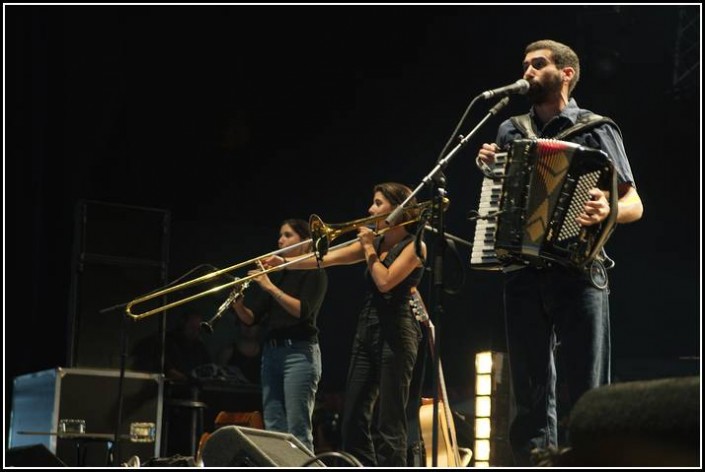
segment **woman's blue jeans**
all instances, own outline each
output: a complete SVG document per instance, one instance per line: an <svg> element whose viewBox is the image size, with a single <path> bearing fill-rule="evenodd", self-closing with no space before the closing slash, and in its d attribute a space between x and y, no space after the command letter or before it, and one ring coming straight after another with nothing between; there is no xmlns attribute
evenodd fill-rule
<svg viewBox="0 0 705 472"><path fill-rule="evenodd" d="M316 393L322 372L321 355L319 344L308 341L293 341L285 344L275 346L265 343L263 351L261 373L264 422L266 430L291 433L313 453L312 417Z"/></svg>

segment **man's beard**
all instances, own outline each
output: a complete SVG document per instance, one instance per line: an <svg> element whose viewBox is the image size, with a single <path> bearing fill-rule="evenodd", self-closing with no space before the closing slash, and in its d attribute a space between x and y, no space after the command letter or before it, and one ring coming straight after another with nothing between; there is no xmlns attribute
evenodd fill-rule
<svg viewBox="0 0 705 472"><path fill-rule="evenodd" d="M530 82L530 88L526 95L527 98L532 105L539 105L549 101L558 95L560 95L562 84L562 80L559 74L558 74L545 77L545 83L534 81Z"/></svg>

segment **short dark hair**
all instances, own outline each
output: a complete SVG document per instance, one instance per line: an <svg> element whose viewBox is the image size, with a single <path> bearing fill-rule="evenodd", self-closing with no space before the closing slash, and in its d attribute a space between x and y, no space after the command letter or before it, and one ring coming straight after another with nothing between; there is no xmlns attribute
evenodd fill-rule
<svg viewBox="0 0 705 472"><path fill-rule="evenodd" d="M580 64L578 56L570 47L557 41L545 39L533 42L526 46L525 50L525 54L542 49L546 49L551 51L552 59L558 68L571 67L576 71L569 85L569 95L571 95L580 78Z"/></svg>

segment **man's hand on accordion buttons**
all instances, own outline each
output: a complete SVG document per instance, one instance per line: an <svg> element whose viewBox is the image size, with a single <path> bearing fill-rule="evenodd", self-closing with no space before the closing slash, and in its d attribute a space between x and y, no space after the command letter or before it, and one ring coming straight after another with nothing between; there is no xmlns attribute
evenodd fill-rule
<svg viewBox="0 0 705 472"><path fill-rule="evenodd" d="M583 226L588 226L600 223L602 221L610 214L610 207L605 194L603 191L597 188L592 188L589 192L591 199L586 202L582 213L576 218L577 222Z"/></svg>

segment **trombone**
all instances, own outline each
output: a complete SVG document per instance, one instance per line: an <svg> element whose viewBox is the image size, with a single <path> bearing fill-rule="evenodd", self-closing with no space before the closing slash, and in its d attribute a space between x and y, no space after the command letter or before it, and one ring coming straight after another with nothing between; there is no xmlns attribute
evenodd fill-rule
<svg viewBox="0 0 705 472"><path fill-rule="evenodd" d="M385 220L392 212L375 216L367 217L343 223L337 224L326 225L317 214L311 214L309 221L309 227L312 235L313 245L313 253L309 257L315 256L320 261L324 255L328 252L330 243L341 235L363 226L367 226ZM423 212L431 207L433 201L428 201L406 207L406 210L418 212L415 217L397 224L392 227L387 227L375 232L376 235L380 235L395 227L399 227L414 223L420 220ZM449 198L443 197L441 205L443 212L447 209L449 202ZM330 249L336 249L350 244L357 240L355 239L336 246Z"/></svg>
<svg viewBox="0 0 705 472"><path fill-rule="evenodd" d="M288 247L279 249L248 260L204 275L188 281L135 298L126 305L126 314L136 320L142 319L206 296L210 295L237 284L244 285L233 291L228 299L235 299L235 293L242 293L252 279L267 273L280 270L292 264L315 256L319 261L328 252L330 244L333 240L344 234L365 226L382 221L391 213L387 213L338 224L327 225L315 214L311 215L309 222L312 238L300 242ZM216 286L149 310L142 312L134 313L132 308L138 305L196 285L210 281L216 277L233 271L244 266L255 263L264 259L307 244L311 244L314 251L304 256L241 278L236 278L232 281ZM391 227L387 227L375 232L378 236L391 229L417 222L425 210L431 206L432 200L417 204L406 208L411 211L419 210L415 217ZM357 241L356 238L330 248L332 250L347 246ZM444 212L449 204L449 200L444 197L441 205ZM224 303L219 310L220 314L225 308Z"/></svg>

